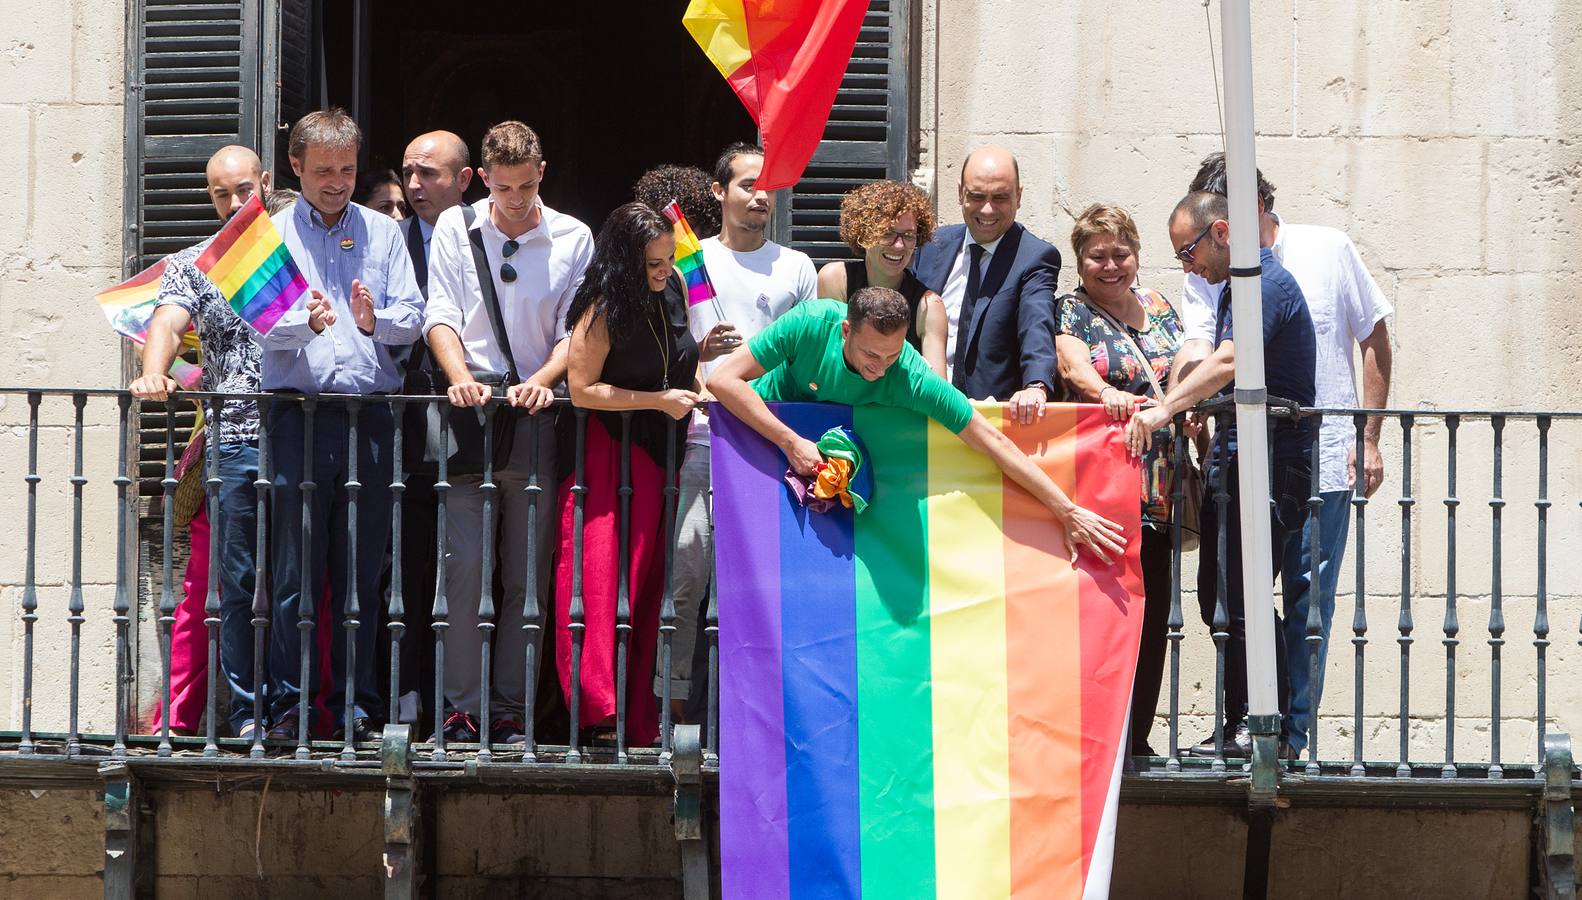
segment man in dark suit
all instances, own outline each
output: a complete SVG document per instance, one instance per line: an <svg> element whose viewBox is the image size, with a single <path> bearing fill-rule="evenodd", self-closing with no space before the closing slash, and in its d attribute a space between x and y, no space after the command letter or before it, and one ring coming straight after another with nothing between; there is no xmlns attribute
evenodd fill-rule
<svg viewBox="0 0 1582 900"><path fill-rule="evenodd" d="M1061 262L1059 251L1015 221L1022 194L1017 161L1006 149L988 145L971 153L963 164L958 192L965 224L941 228L932 242L919 250L915 267L920 280L944 299L949 320L947 342L948 374L953 385L975 400L1006 400L1013 418L1027 424L1043 414L1045 404L1054 397L1056 381L1055 333L1056 329L1055 289Z"/></svg>

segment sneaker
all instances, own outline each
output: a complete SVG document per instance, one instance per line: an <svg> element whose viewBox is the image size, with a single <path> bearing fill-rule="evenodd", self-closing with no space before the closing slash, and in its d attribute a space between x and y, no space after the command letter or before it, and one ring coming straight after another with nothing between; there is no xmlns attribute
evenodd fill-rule
<svg viewBox="0 0 1582 900"><path fill-rule="evenodd" d="M490 739L492 745L501 745L523 743L525 739L524 727L521 721L515 718L495 718L490 725Z"/></svg>
<svg viewBox="0 0 1582 900"><path fill-rule="evenodd" d="M243 721L236 729L236 738L250 742L252 742L259 730L259 725L255 720L249 719Z"/></svg>
<svg viewBox="0 0 1582 900"><path fill-rule="evenodd" d="M443 726L443 736L446 744L461 743L478 743L480 734L479 727L474 717L469 714L458 711L454 711L447 716Z"/></svg>

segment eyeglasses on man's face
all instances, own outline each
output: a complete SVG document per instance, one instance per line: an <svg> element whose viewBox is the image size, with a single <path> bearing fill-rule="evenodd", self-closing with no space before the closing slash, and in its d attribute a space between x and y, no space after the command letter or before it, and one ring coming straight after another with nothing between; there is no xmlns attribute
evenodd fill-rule
<svg viewBox="0 0 1582 900"><path fill-rule="evenodd" d="M1194 252L1199 243L1209 234L1213 227L1214 223L1212 221L1209 226L1205 227L1193 240L1175 252L1176 257L1183 262L1188 263L1194 263Z"/></svg>

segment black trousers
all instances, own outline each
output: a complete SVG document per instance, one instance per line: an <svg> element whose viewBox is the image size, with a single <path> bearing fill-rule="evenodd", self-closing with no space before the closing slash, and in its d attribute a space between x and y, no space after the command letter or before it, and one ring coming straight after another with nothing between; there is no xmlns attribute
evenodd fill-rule
<svg viewBox="0 0 1582 900"><path fill-rule="evenodd" d="M1144 618L1133 691L1129 733L1132 755L1150 754L1149 736L1159 699L1167 649L1168 621L1171 599L1171 574L1170 570L1172 546L1170 533L1144 525L1141 530L1140 558L1145 596Z"/></svg>
<svg viewBox="0 0 1582 900"><path fill-rule="evenodd" d="M1224 605L1228 638L1225 653L1225 724L1228 733L1247 716L1246 632L1237 462L1234 456L1228 466L1210 466L1205 478L1198 580L1198 599L1203 622L1213 630L1223 568ZM1287 536L1301 531L1308 514L1306 502L1311 486L1310 466L1306 458L1293 453L1282 454L1278 444L1272 445L1270 532L1271 584L1278 573ZM1277 669L1277 693L1282 720L1282 738L1287 734L1288 674L1277 609L1274 632ZM1223 482L1229 497L1222 512L1214 496ZM1222 515L1224 524L1224 550L1222 567L1219 531Z"/></svg>

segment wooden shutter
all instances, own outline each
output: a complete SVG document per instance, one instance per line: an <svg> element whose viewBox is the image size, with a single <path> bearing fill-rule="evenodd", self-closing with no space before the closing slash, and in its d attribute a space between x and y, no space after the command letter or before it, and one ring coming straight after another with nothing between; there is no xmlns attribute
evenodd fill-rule
<svg viewBox="0 0 1582 900"><path fill-rule="evenodd" d="M259 147L260 1L206 2L199 0L135 0L129 25L129 107L127 119L127 215L128 274L214 234L219 225L206 193L205 168L208 157L227 143ZM164 405L145 402L139 428L139 486L143 496L159 494L165 453ZM191 404L180 404L177 440L183 442L194 421Z"/></svg>
<svg viewBox="0 0 1582 900"><path fill-rule="evenodd" d="M850 258L851 252L839 239L839 205L845 192L865 182L883 179L908 180L914 156L915 126L912 49L915 45L913 0L872 0L819 148L798 185L782 194L776 206L773 238L809 254L818 266L829 260Z"/></svg>

